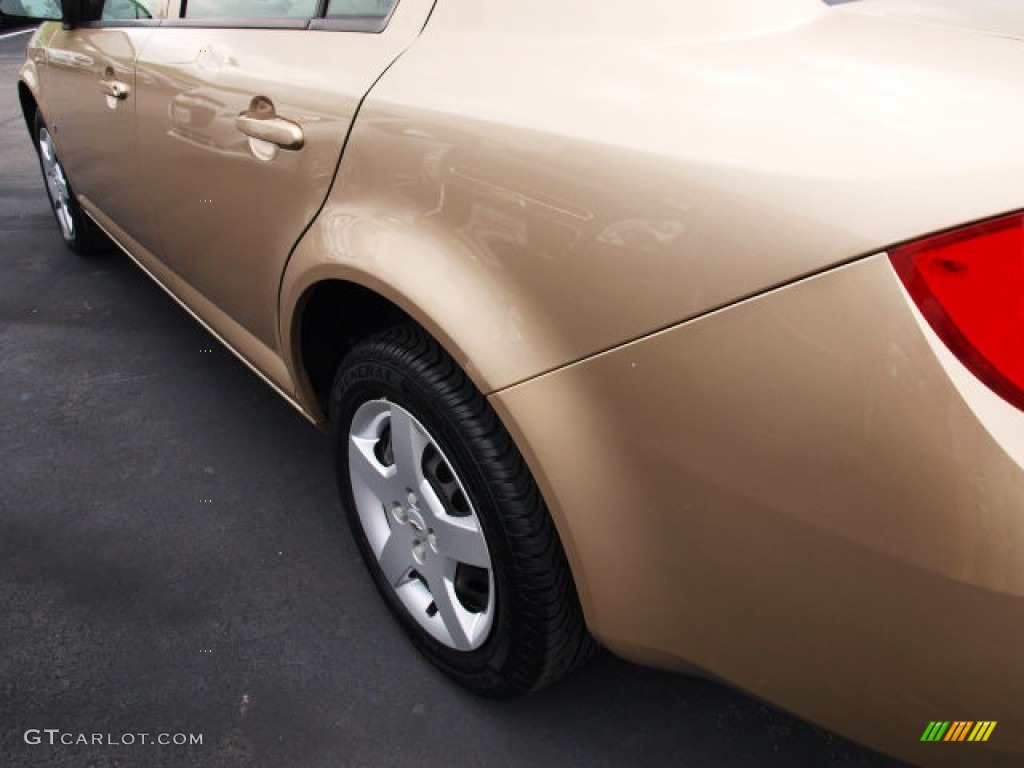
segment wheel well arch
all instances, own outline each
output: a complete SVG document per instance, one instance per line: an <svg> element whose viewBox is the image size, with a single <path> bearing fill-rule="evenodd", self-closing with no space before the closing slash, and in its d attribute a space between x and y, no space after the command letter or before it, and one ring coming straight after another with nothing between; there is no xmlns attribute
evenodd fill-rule
<svg viewBox="0 0 1024 768"><path fill-rule="evenodd" d="M287 335L291 340L291 362L300 401L319 410L314 416L322 418L329 416L328 405L335 375L344 357L353 346L372 335L402 324L415 324L447 351L464 370L466 366L457 352L454 340L432 330L412 304L407 310L377 291L358 282L337 277L326 277L304 288L291 314L291 325ZM544 492L543 473L537 474L530 461L532 454L515 424L508 421L509 411L497 406L497 416L531 469L568 559L573 586L581 600L585 597L579 581L582 565L567 518L550 502L558 497ZM472 370L465 371L472 378Z"/></svg>
<svg viewBox="0 0 1024 768"><path fill-rule="evenodd" d="M38 108L38 104L30 88L24 82L18 81L18 96L24 120L29 131L32 132L33 128L34 115Z"/></svg>
<svg viewBox="0 0 1024 768"><path fill-rule="evenodd" d="M327 405L335 373L345 355L352 346L371 335L397 325L414 321L404 310L379 294L357 283L338 279L329 279L315 283L305 291L297 306L293 335L298 385L320 408L322 414L327 415Z"/></svg>

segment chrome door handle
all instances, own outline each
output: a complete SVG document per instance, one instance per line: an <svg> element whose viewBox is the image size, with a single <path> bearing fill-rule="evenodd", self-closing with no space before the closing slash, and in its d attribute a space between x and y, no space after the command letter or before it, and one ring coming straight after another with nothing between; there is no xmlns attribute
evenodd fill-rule
<svg viewBox="0 0 1024 768"><path fill-rule="evenodd" d="M272 143L284 149L296 150L302 148L304 144L304 135L301 126L291 121L276 116L260 117L255 116L249 112L238 115L235 122L237 129L250 137Z"/></svg>
<svg viewBox="0 0 1024 768"><path fill-rule="evenodd" d="M99 84L101 92L110 97L120 100L126 99L130 92L130 87L125 83L115 80L101 80Z"/></svg>

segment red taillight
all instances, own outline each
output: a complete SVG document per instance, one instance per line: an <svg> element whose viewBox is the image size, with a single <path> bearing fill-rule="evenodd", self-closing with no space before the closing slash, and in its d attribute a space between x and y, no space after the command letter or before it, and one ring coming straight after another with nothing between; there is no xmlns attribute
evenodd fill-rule
<svg viewBox="0 0 1024 768"><path fill-rule="evenodd" d="M901 246L890 251L891 261L907 289L932 327L965 366L1003 398L1024 410L1024 213L1017 213Z"/></svg>

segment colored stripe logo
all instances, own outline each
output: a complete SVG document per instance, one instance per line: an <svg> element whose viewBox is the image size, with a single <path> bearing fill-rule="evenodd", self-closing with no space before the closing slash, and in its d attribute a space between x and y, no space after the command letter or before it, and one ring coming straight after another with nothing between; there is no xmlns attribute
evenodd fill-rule
<svg viewBox="0 0 1024 768"><path fill-rule="evenodd" d="M983 742L988 740L997 725L997 721L930 721L920 739L923 742L936 742L940 741L955 742Z"/></svg>

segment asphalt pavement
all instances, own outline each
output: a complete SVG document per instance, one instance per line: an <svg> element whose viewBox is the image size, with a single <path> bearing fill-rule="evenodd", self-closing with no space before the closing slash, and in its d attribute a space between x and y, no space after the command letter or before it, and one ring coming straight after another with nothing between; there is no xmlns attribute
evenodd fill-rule
<svg viewBox="0 0 1024 768"><path fill-rule="evenodd" d="M893 766L898 764L713 682L633 666L604 653L571 678L540 694L507 702L483 701L449 683L414 651L375 593L339 512L327 441L211 337L119 252L85 259L63 249L16 98L16 74L28 36L0 36L0 710L0 766L274 766L366 766L693 767ZM195 741L202 743L160 745L156 739Z"/></svg>

